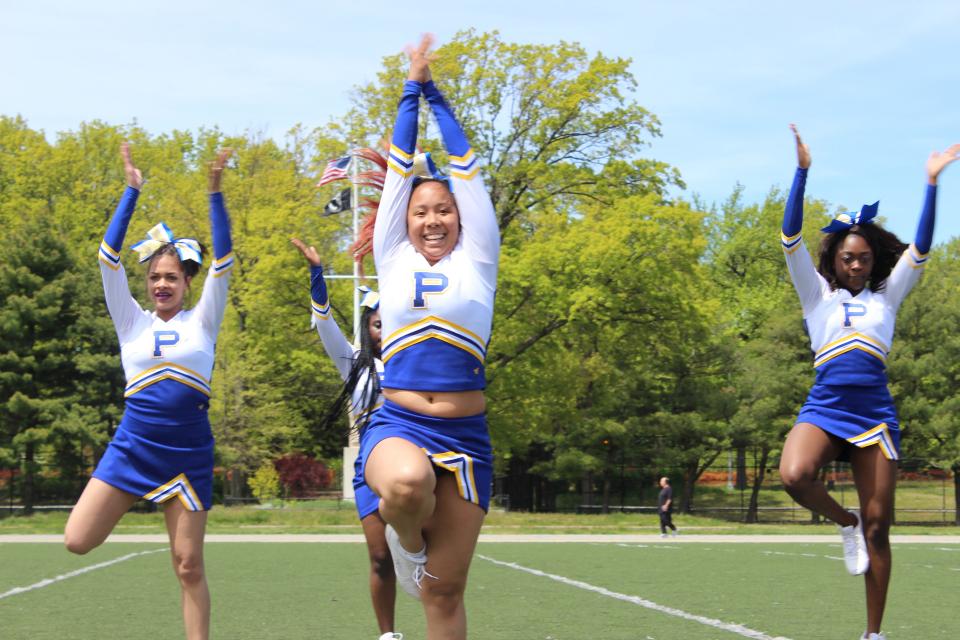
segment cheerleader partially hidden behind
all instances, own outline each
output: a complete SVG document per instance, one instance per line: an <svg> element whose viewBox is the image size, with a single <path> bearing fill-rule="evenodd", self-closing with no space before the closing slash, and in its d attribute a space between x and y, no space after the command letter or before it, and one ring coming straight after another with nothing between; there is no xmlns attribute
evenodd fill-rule
<svg viewBox="0 0 960 640"><path fill-rule="evenodd" d="M325 429L342 420L343 409L348 408L352 425L358 430L361 446L368 431L366 427L374 413L383 403L380 386L383 367L381 360L381 324L379 312L379 294L362 286L359 347L355 347L347 341L332 314L321 261L315 246L306 246L299 238L292 241L310 265L312 317L325 350L345 384L323 424ZM379 513L379 499L366 484L359 466L356 465L353 483L356 506L367 546L370 565L369 584L372 603L380 632L380 640L402 640L402 635L394 631L395 619L396 579L391 556L385 537L385 524Z"/></svg>

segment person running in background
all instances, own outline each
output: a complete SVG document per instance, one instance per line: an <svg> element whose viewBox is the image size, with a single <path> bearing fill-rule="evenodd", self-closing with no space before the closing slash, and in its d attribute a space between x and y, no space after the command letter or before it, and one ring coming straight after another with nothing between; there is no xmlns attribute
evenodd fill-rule
<svg viewBox="0 0 960 640"><path fill-rule="evenodd" d="M667 537L667 531L668 527L672 531L672 535L676 536L678 532L676 527L672 522L672 508L673 504L672 495L672 488L668 477L660 477L659 484L661 488L658 498L658 511L660 522L661 537Z"/></svg>

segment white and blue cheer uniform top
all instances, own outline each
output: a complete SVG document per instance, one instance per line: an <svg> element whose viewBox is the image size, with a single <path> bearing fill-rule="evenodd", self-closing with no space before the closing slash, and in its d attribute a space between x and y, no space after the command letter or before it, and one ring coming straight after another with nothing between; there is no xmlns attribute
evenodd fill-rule
<svg viewBox="0 0 960 640"><path fill-rule="evenodd" d="M385 388L427 391L457 391L485 389L485 359L491 330L499 255L499 230L493 206L480 175L478 161L450 107L432 81L425 83L406 81L400 102L388 160L388 169L374 230L373 249L379 281ZM450 159L450 184L460 215L461 233L453 251L431 267L408 240L406 218L408 204L415 177L413 169L417 129L419 98L422 91L434 114Z"/></svg>
<svg viewBox="0 0 960 640"><path fill-rule="evenodd" d="M325 350L337 369L342 380L346 381L359 351L347 341L332 314L327 290L321 266L310 266L311 280L312 318ZM362 424L366 413L369 372L365 369L361 374L355 387L351 391L350 419L352 424ZM382 407L383 399L380 391L384 367L382 361L377 358L374 363L379 378L375 387L377 396L370 413Z"/></svg>
<svg viewBox="0 0 960 640"><path fill-rule="evenodd" d="M167 322L158 318L155 313L144 310L131 295L126 274L119 254L139 193L137 189L127 187L100 247L99 258L106 303L120 342L122 363L126 379L125 397L126 415L143 423L175 425L194 422L205 419L209 403L215 344L227 302L228 281L234 263L228 216L220 193L210 194L210 214L215 259L210 266L200 299L193 308L183 310Z"/></svg>
<svg viewBox="0 0 960 640"><path fill-rule="evenodd" d="M817 385L887 386L886 361L892 342L897 311L905 297L921 276L931 246L935 212L936 186L928 186L915 241L904 251L880 291L874 292L867 287L855 295L843 288L832 289L827 281L817 270L801 236L803 199L807 170L798 167L786 207L781 238L789 272L801 302L804 321L811 341Z"/></svg>

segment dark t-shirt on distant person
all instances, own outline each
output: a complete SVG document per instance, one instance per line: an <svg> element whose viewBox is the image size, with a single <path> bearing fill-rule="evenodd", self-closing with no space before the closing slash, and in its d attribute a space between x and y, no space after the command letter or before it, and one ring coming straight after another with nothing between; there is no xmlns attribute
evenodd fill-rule
<svg viewBox="0 0 960 640"><path fill-rule="evenodd" d="M662 488L659 494L658 500L658 504L662 512L664 506L669 499L671 501L670 506L667 511L672 510L672 487L668 485L668 486Z"/></svg>

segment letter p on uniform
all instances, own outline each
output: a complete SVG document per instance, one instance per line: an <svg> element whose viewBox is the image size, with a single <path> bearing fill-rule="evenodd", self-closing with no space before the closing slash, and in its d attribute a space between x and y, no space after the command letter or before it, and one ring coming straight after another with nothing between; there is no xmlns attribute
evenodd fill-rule
<svg viewBox="0 0 960 640"><path fill-rule="evenodd" d="M844 318L843 327L851 327L852 325L851 318L860 317L867 315L867 308L865 305L858 303L843 303L844 313Z"/></svg>
<svg viewBox="0 0 960 640"><path fill-rule="evenodd" d="M162 331L154 331L154 345L153 358L159 358L163 357L162 347L176 345L179 340L179 335L177 331L169 330L164 330Z"/></svg>
<svg viewBox="0 0 960 640"><path fill-rule="evenodd" d="M448 279L446 275L442 273L424 272L414 272L415 284L415 290L413 304L413 309L422 309L427 308L427 304L426 295L442 293L448 287Z"/></svg>

